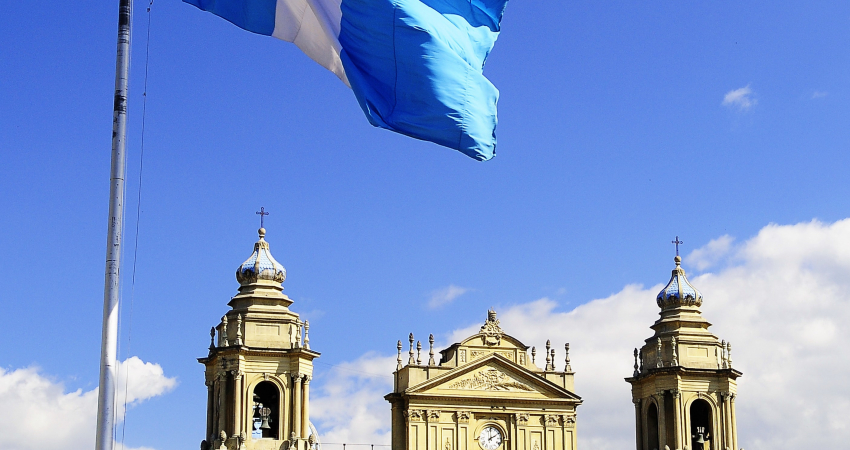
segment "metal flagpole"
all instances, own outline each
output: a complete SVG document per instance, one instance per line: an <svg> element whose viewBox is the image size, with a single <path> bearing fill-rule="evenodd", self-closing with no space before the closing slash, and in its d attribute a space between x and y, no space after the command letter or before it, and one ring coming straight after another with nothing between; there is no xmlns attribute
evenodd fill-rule
<svg viewBox="0 0 850 450"><path fill-rule="evenodd" d="M115 388L117 376L116 358L118 333L120 281L120 258L123 239L125 154L126 140L127 98L130 57L130 47L133 0L119 0L119 12L112 140L109 215L105 275L103 321L99 384L96 444L96 450L112 450L114 441L113 434L115 415Z"/></svg>

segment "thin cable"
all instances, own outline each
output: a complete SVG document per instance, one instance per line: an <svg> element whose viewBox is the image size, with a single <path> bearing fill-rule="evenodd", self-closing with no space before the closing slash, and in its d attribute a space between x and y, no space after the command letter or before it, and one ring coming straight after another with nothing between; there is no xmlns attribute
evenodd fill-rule
<svg viewBox="0 0 850 450"><path fill-rule="evenodd" d="M143 104L141 134L140 153L140 163L138 189L137 204L137 211L135 228L133 264L132 268L130 308L128 316L128 329L127 354L129 354L131 346L132 330L132 321L134 301L138 248L143 178L143 169L145 137L147 90L149 66L149 50L151 31L151 12L153 0L150 0L147 10L148 17L145 56L145 65L143 95ZM124 449L124 444L126 428L126 419L130 366L125 364L125 393L124 391L122 426L120 444L122 450Z"/></svg>

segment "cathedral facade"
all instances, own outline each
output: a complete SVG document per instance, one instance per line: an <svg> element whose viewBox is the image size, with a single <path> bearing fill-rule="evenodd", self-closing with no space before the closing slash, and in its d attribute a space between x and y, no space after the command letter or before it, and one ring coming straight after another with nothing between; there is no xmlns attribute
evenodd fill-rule
<svg viewBox="0 0 850 450"><path fill-rule="evenodd" d="M502 331L494 311L489 311L486 321L478 333L441 351L439 361L434 359L433 336L429 338L430 349L426 363L421 359L421 344L417 343L414 357L413 334L409 336L409 353L406 366L402 364L402 342L398 341L398 358L393 391L384 398L391 403L392 429L392 450L576 450L576 408L582 401L573 391L574 374L569 363L569 345L565 346L564 371L555 369L555 350L547 346L545 353L546 366L541 369L535 365L536 350L528 354L529 347Z"/></svg>
<svg viewBox="0 0 850 450"><path fill-rule="evenodd" d="M637 450L681 449L686 450L726 450L738 448L735 403L737 388L736 379L743 374L732 367L731 345L708 331L711 324L702 317L700 310L703 300L701 293L689 283L681 266L681 258L676 256L671 279L656 299L661 315L651 327L654 331L641 348L634 350L634 374L625 380L631 384L635 413Z"/></svg>

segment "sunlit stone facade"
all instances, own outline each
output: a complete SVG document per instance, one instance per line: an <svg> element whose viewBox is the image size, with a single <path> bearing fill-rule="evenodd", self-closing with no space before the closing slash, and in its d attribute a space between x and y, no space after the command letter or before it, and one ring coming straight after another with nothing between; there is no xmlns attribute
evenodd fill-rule
<svg viewBox="0 0 850 450"><path fill-rule="evenodd" d="M534 350L530 357L527 346L501 331L495 312L490 311L480 332L441 351L439 361L434 358L432 336L427 361L421 359L421 344L413 345L413 335L409 336L409 351L406 365L402 365L402 343L398 342L398 360L393 392L384 397L392 404L392 450L574 450L576 446L576 408L582 401L573 391L574 374L569 363L568 345L562 372L555 369L555 350L548 347L540 359L547 362L543 369L536 367Z"/></svg>

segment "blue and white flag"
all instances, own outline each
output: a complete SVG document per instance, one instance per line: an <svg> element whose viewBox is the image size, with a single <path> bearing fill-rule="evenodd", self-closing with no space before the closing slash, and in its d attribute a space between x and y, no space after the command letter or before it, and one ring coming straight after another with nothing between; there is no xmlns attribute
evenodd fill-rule
<svg viewBox="0 0 850 450"><path fill-rule="evenodd" d="M508 0L183 0L203 10L211 12L246 30L294 43L308 56L334 73L353 90L362 109L373 125L458 150L477 160L487 160L495 156L498 90L483 75L483 66L499 34L501 18Z"/></svg>

